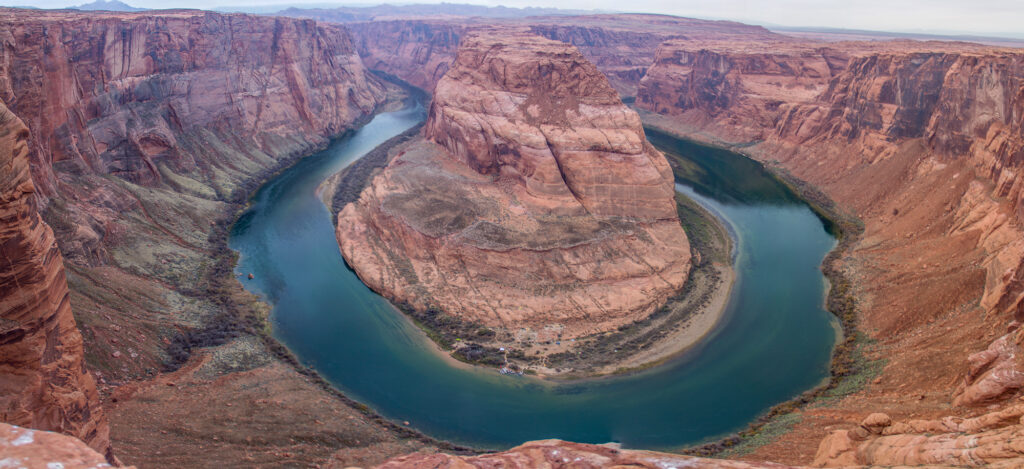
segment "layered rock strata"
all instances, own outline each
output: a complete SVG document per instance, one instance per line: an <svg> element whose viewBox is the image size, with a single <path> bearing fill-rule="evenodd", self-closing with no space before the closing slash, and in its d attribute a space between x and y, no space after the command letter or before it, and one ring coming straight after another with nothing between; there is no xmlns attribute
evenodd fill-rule
<svg viewBox="0 0 1024 469"><path fill-rule="evenodd" d="M666 42L641 85L637 105L656 114L644 114L650 121L692 137L724 144L743 144L745 152L821 189L864 222L864 231L842 262L857 295L862 327L880 342L868 356L887 360L886 370L861 391L826 408L808 409L794 431L752 456L789 462L807 462L814 453L797 454L793 447L816 447L828 429L843 433L823 441L816 461L821 465L868 464L942 464L946 465L1019 464L1017 425L967 431L949 426L918 431L900 425L881 433L857 423L873 411L885 412L893 421L979 419L984 405L1004 409L1021 388L1024 367L1018 365L1019 336L1004 336L1007 322L1020 318L1022 289L1019 270L1024 255L1019 168L1021 164L1022 54L1018 51L961 43L898 42L806 44L796 64L792 50L763 51L756 45L730 44L705 49L680 42ZM811 69L816 75L806 93L800 84L812 78ZM765 69L780 76L766 79Z"/></svg>
<svg viewBox="0 0 1024 469"><path fill-rule="evenodd" d="M106 434L91 379L83 372L83 352L103 391L151 376L188 358L189 348L220 343L226 335L223 298L233 294L242 299L241 286L215 287L208 279L229 276L218 263L224 229L216 224L232 212L261 178L359 124L385 101L384 84L366 70L343 28L314 21L182 10L133 13L50 11L0 9L0 96L28 127L13 184L4 195L12 221L8 236L22 237L3 246L20 265L2 285L13 295L3 295L4 333L3 360L19 360L11 377L10 407L5 404L3 420L75 434L105 452ZM223 424L219 412L190 412L197 424ZM165 434L172 422L153 411L149 417ZM265 422L289 417L256 408L255 413ZM272 454L288 441L269 443L253 451ZM52 228L58 244L33 209L32 203ZM252 353L273 359L263 346ZM118 455L131 463L138 456L123 452ZM167 412L181 409L178 405L153 408ZM322 389L314 399L332 399ZM34 273L28 266L36 260L41 267ZM67 284L60 257L67 262ZM82 336L75 330L73 308ZM212 342L194 337L221 337Z"/></svg>
<svg viewBox="0 0 1024 469"><path fill-rule="evenodd" d="M386 296L419 309L437 308L469 322L511 331L521 339L567 339L605 331L645 317L682 286L690 269L690 249L675 212L673 176L665 158L646 141L638 116L622 104L606 80L574 47L525 33L491 32L464 37L454 66L437 85L423 140L406 146L366 188L357 203L349 204L339 213L337 234L345 259L368 285Z"/></svg>
<svg viewBox="0 0 1024 469"><path fill-rule="evenodd" d="M791 39L760 27L725 21L712 21L668 16L615 14L566 17L535 17L511 19L450 18L446 19L397 19L345 24L351 32L360 54L369 68L386 72L430 92L454 61L460 38L468 32L478 28L502 27L517 31L525 31L576 46L609 80L612 86L624 96L635 96L640 79L653 62L658 44L671 39L699 38L703 40L738 40L783 43Z"/></svg>
<svg viewBox="0 0 1024 469"><path fill-rule="evenodd" d="M50 227L40 219L33 200L34 188L29 169L29 132L22 122L0 102L0 243L0 377L0 420L21 426L66 433L82 439L98 451L110 454L109 429L102 412L94 379L85 370L82 339L71 311L63 261Z"/></svg>

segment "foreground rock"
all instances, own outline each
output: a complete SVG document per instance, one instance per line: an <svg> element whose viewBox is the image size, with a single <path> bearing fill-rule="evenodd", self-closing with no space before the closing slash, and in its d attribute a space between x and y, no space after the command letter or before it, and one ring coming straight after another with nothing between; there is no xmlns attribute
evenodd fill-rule
<svg viewBox="0 0 1024 469"><path fill-rule="evenodd" d="M424 133L428 139L407 145L361 195L359 202L346 206L339 215L337 236L346 259L366 283L386 296L420 310L439 309L462 320L514 334L516 341L542 341L574 338L605 331L646 317L684 284L690 268L690 247L675 213L673 177L665 158L646 141L638 116L623 105L607 81L574 47L526 34L491 31L464 37L455 65L438 84Z"/></svg>
<svg viewBox="0 0 1024 469"><path fill-rule="evenodd" d="M949 417L939 420L915 420L893 423L888 415L879 413L871 414L854 429L835 431L821 443L814 463L816 467L878 466L922 466L1016 468L1024 466L1024 425L1020 424L1024 412L1024 405L1016 405L1007 409L973 418L959 418Z"/></svg>
<svg viewBox="0 0 1024 469"><path fill-rule="evenodd" d="M88 442L93 448L110 456L109 428L102 412L94 379L85 371L82 338L71 311L63 261L50 227L41 220L33 202L35 188L29 173L28 128L0 102L0 247L3 263L0 273L0 420L22 426L67 433Z"/></svg>
<svg viewBox="0 0 1024 469"><path fill-rule="evenodd" d="M89 469L111 467L101 455L78 439L68 436L50 432L34 430L0 423L0 450L1 462L7 467L33 469L50 469L54 468L73 469Z"/></svg>
<svg viewBox="0 0 1024 469"><path fill-rule="evenodd" d="M575 443L558 440L542 440L527 443L503 452L476 456L457 456L445 454L432 454L418 453L393 459L379 465L378 469L409 468L413 469L484 468L526 469L543 467L552 468L600 468L621 467L655 469L672 467L702 469L764 469L792 467L776 464L699 458L658 452L631 450L622 450L607 446Z"/></svg>

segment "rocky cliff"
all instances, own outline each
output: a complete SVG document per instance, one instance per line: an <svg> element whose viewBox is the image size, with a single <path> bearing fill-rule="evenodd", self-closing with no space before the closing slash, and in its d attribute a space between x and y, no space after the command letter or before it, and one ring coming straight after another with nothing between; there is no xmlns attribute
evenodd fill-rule
<svg viewBox="0 0 1024 469"><path fill-rule="evenodd" d="M0 196L0 252L3 260L0 266L0 420L17 425L70 434L88 443L96 450L110 455L109 429L101 408L94 379L85 370L82 339L71 310L63 262L51 229L39 218L33 198L35 189L29 171L29 132L22 122L0 102Z"/></svg>
<svg viewBox="0 0 1024 469"><path fill-rule="evenodd" d="M828 429L834 430L815 459L818 465L871 464L968 464L972 460L1014 466L1021 453L1004 446L1017 439L1018 426L1006 422L965 430L949 422L982 417L980 405L1002 408L1021 390L1023 368L1014 359L1019 340L1004 336L1007 322L1020 318L1021 290L1019 270L1024 253L1018 169L1021 163L1022 68L1020 51L967 44L902 42L810 44L800 47L800 62L794 62L793 50L764 51L757 45L731 44L705 48L677 41L665 43L640 87L637 105L652 112L645 119L685 135L722 144L744 144L746 153L819 188L864 222L864 231L842 262L857 295L862 328L879 342L868 354L888 364L881 375L859 392L826 409L804 411L802 426L754 456L790 462L807 462L813 454L796 455L793 446L814 448ZM873 410L883 412L894 422L912 423L889 426L856 425ZM921 426L912 422L923 420L946 423Z"/></svg>
<svg viewBox="0 0 1024 469"><path fill-rule="evenodd" d="M648 315L684 284L690 268L690 248L675 211L673 177L664 157L646 141L637 115L623 105L607 81L574 47L528 34L491 31L464 37L454 66L437 85L424 133L427 139L406 145L354 203L345 207L339 215L337 236L346 260L369 286L389 297L419 309L437 308L461 319L516 335L514 341L569 339L610 330Z"/></svg>
<svg viewBox="0 0 1024 469"><path fill-rule="evenodd" d="M25 139L18 171L8 199L13 224L4 251L25 266L4 279L4 320L4 360L38 360L18 366L21 381L8 383L12 388L39 389L33 399L18 397L3 416L6 421L69 432L105 449L106 436L91 379L83 371L83 353L105 396L126 383L150 379L160 371L180 365L195 347L222 344L240 333L237 318L231 318L222 300L235 295L230 304L251 305L222 263L224 223L262 178L361 123L385 101L385 86L364 68L344 28L311 21L179 10L150 13L95 13L0 9L0 96L30 131L11 133ZM165 434L173 421L160 415L203 404L203 399L165 406L166 395L146 410L146 422L159 422L152 434ZM341 410L349 408L297 373L275 372L316 400L326 399ZM275 359L263 346L243 347L262 359L228 370L243 371ZM219 412L189 412L197 425L221 423ZM160 443L159 437L128 449L151 453ZM133 437L133 429L113 434L114 445ZM262 422L283 418L253 406ZM259 448L272 462L277 442ZM57 242L36 214L28 208L32 203L53 230ZM140 455L118 452L129 463ZM31 270L32 261L45 268Z"/></svg>
<svg viewBox="0 0 1024 469"><path fill-rule="evenodd" d="M662 42L675 38L699 37L705 40L734 40L787 42L792 40L760 27L725 21L713 21L655 15L636 15L620 14L567 17L533 17L513 19L410 19L348 24L361 55L369 68L386 72L424 89L430 91L451 65L461 36L473 29L499 27L528 32L576 46L606 76L613 87L623 96L635 96L639 81L653 61L656 49Z"/></svg>
<svg viewBox="0 0 1024 469"><path fill-rule="evenodd" d="M663 43L656 52L653 65L640 81L636 102L639 107L661 114L674 115L686 114L686 119L705 123L720 133L726 133L738 140L759 140L774 129L782 114L792 105L814 101L826 88L833 76L843 71L848 57L840 51L823 47L781 41L750 43L711 43L674 40Z"/></svg>

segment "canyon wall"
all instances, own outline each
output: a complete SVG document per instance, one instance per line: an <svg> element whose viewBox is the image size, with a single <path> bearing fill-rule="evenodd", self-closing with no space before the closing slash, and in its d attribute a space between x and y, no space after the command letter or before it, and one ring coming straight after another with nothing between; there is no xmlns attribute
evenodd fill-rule
<svg viewBox="0 0 1024 469"><path fill-rule="evenodd" d="M467 25L457 22L422 20L396 20L349 24L345 27L350 30L355 44L367 68L385 72L429 92L433 91L434 86L449 69L456 53L460 39L467 29Z"/></svg>
<svg viewBox="0 0 1024 469"><path fill-rule="evenodd" d="M1024 384L1024 368L1016 363L1020 335L1004 336L1008 322L1020 318L1022 291L1019 271L1024 254L1020 185L1023 70L1020 52L964 43L906 42L808 44L773 51L749 44L721 44L710 48L671 40L662 45L655 63L641 82L637 102L647 122L696 139L724 145L740 145L745 153L818 188L863 221L863 232L839 264L854 284L862 330L879 342L866 348L867 357L886 362L884 372L858 392L826 408L802 411L803 423L777 442L759 450L753 457L792 462L808 462L814 453L797 454L792 447L812 448L828 433L814 462L824 466L863 464L893 465L922 463L960 465L975 460L1012 467L1021 453L1003 446L1021 430L1016 416L980 427L959 427L953 423L979 417L984 406L1006 409ZM860 422L872 411L885 412L886 425Z"/></svg>
<svg viewBox="0 0 1024 469"><path fill-rule="evenodd" d="M82 339L71 310L63 262L51 229L39 218L33 199L35 189L29 171L29 130L0 102L0 250L3 261L0 271L0 410L0 420L17 425L66 433L85 441L98 451L110 454L109 430L101 408L94 379L85 370Z"/></svg>
<svg viewBox="0 0 1024 469"><path fill-rule="evenodd" d="M652 63L659 43L675 38L697 37L707 40L734 40L787 42L792 40L760 27L725 21L712 21L656 15L638 15L619 14L566 17L532 17L513 19L452 18L448 19L408 19L346 24L368 68L389 73L430 92L452 64L460 38L469 30L499 27L514 31L527 32L576 46L607 78L613 87L623 96L635 96L639 81Z"/></svg>
<svg viewBox="0 0 1024 469"><path fill-rule="evenodd" d="M262 178L360 124L385 103L385 85L365 69L344 28L303 20L193 11L122 13L0 9L0 98L27 127L7 132L20 144L10 175L4 172L4 255L18 267L3 272L3 351L0 366L13 370L4 382L3 421L77 435L103 452L109 447L96 387L104 396L178 366L201 346L242 347L251 360L221 365L206 376L209 392L216 395L221 375L261 369L287 388L298 388L312 401L332 402L332 412L354 412L307 378L276 362L273 353L250 336L239 345L231 339L244 334L238 318L229 318L224 300L236 305L254 304L220 264L226 222ZM205 399L176 403L173 394L148 401L142 422L156 423L149 441L125 446L140 430L129 425L114 425L111 435L117 455L129 462L159 451L160 440L175 420L166 417L186 406L204 407ZM291 401L280 414L250 406L260 422L285 420L294 431L310 431L292 417L305 404ZM188 412L195 426L223 429L222 411ZM281 461L280 441L256 449L267 462ZM105 401L106 408L131 405L127 397ZM303 453L315 464L317 451ZM17 122L5 111L5 125ZM85 373L86 362L97 382Z"/></svg>
<svg viewBox="0 0 1024 469"><path fill-rule="evenodd" d="M517 335L515 341L569 339L606 331L647 316L685 283L691 265L689 244L676 216L672 173L663 155L646 142L638 115L624 106L606 80L574 47L529 34L500 30L464 36L453 68L437 83L423 140L404 146L381 174L375 177L356 203L348 204L338 216L337 234L345 259L366 283L386 296L422 310L436 308L468 321Z"/></svg>

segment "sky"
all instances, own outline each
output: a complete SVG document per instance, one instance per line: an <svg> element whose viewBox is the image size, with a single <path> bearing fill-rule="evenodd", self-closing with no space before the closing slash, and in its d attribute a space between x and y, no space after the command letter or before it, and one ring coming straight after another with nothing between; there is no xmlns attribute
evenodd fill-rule
<svg viewBox="0 0 1024 469"><path fill-rule="evenodd" d="M769 26L820 27L937 34L968 34L1024 38L1024 0L632 0L628 2L610 0L446 0L452 3L469 3L492 6L501 5L516 7L536 6L576 9L624 10L649 13L659 13L710 19L726 19ZM150 8L206 8L251 5L286 4L299 6L303 3L334 3L327 0L121 0L134 6ZM0 4L12 4L51 8L57 8L80 4L90 0L0 0ZM440 0L417 0L415 3L439 3ZM378 3L371 0L363 0L351 5ZM393 0L389 3L414 3L410 1Z"/></svg>

